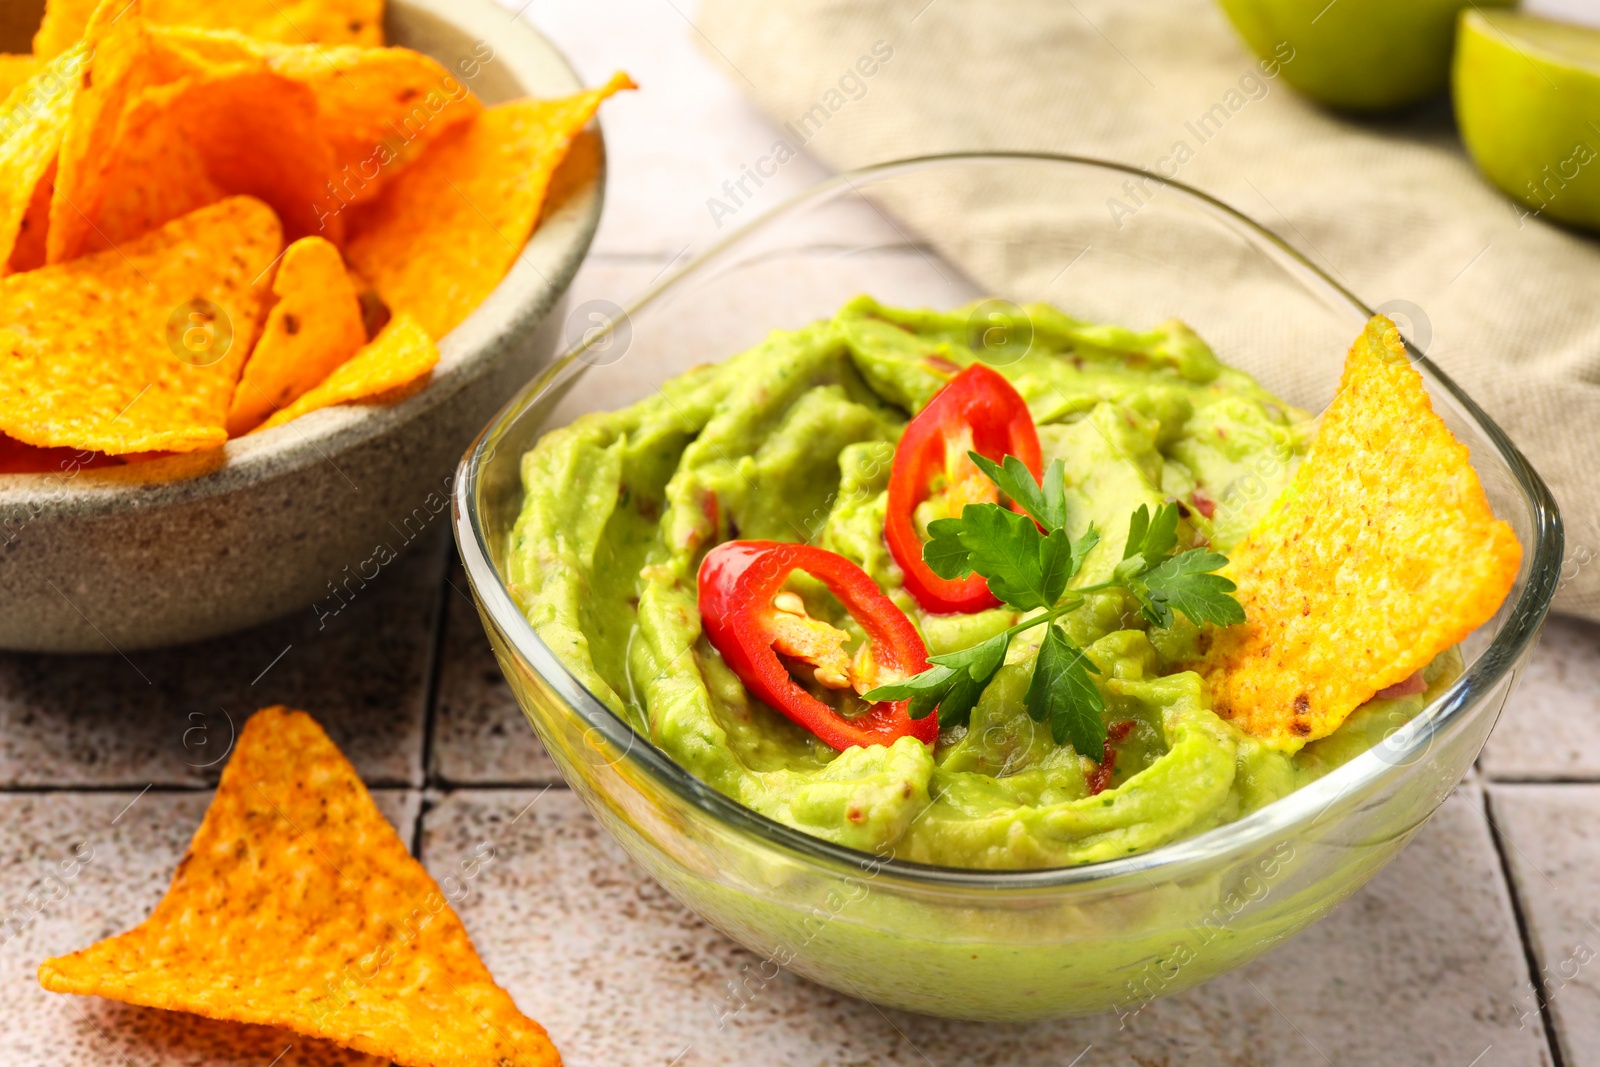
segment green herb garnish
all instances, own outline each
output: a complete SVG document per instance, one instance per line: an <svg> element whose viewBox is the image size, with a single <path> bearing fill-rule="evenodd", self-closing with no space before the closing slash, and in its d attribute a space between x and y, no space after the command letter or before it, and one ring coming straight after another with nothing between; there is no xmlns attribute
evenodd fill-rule
<svg viewBox="0 0 1600 1067"><path fill-rule="evenodd" d="M1131 516L1126 549L1110 580L1068 592L1067 587L1101 537L1092 524L1075 543L1066 532L1065 472L1060 459L1051 463L1040 485L1018 458L1009 455L999 465L974 452L968 455L997 487L1026 511L1026 516L994 503L968 504L959 517L930 522L923 558L941 578L956 579L975 573L985 577L990 593L1015 610L1041 612L970 648L930 658L931 668L902 682L878 687L864 695L870 700L910 700L910 717L920 719L937 709L941 727L967 724L976 701L1005 660L1011 637L1036 626L1046 626L1025 701L1033 720L1049 723L1053 739L1099 762L1107 734L1103 719L1104 701L1090 674L1100 672L1082 648L1074 644L1056 620L1083 604L1087 593L1119 586L1133 595L1150 624L1169 628L1178 612L1197 623L1242 624L1245 612L1232 594L1235 584L1214 572L1228 561L1219 553L1199 548L1176 552L1179 511L1175 502L1162 505L1152 514L1144 504Z"/></svg>

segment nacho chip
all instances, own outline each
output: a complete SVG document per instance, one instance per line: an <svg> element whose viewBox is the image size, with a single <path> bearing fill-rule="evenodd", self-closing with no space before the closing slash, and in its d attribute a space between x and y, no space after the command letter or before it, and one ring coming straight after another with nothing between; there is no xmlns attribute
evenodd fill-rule
<svg viewBox="0 0 1600 1067"><path fill-rule="evenodd" d="M44 225L36 214L38 197L50 195L46 179L54 166L76 94L78 78L85 61L86 48L82 44L52 62L11 93L0 107L0 265L10 262L26 221L29 231L24 259L34 257L35 242L43 240Z"/></svg>
<svg viewBox="0 0 1600 1067"><path fill-rule="evenodd" d="M144 0L144 17L153 23L239 31L251 37L291 44L350 44L382 46L383 0L228 0L227 4L211 0ZM96 0L48 0L41 26L34 39L34 55L51 58L81 39L97 5Z"/></svg>
<svg viewBox="0 0 1600 1067"><path fill-rule="evenodd" d="M224 197L224 191L210 179L200 145L172 118L172 93L165 87L149 87L134 95L122 117L116 141L98 177L106 193L95 198L92 218L72 210L71 215L88 227L73 255L97 252L135 238ZM70 191L66 195L82 197Z"/></svg>
<svg viewBox="0 0 1600 1067"><path fill-rule="evenodd" d="M403 48L292 46L246 38L234 33L179 27L154 27L151 32L157 46L183 58L196 69L225 70L231 68L266 70L304 87L316 101L319 125L333 153L333 163L325 175L340 207L375 197L385 181L443 132L482 111L482 105L459 80L431 57Z"/></svg>
<svg viewBox="0 0 1600 1067"><path fill-rule="evenodd" d="M432 340L414 319L402 312L396 315L374 339L312 389L262 423L259 430L270 429L322 408L368 400L392 401L401 397L407 389L419 384L438 362L439 354Z"/></svg>
<svg viewBox="0 0 1600 1067"><path fill-rule="evenodd" d="M247 360L228 415L227 429L230 436L243 435L325 379L367 342L359 300L337 249L325 239L310 237L295 242L283 253L272 288L278 300L270 311L257 344Z"/></svg>
<svg viewBox="0 0 1600 1067"><path fill-rule="evenodd" d="M208 206L118 249L0 279L0 431L35 446L93 449L115 454L155 450L186 451L222 444L226 416L240 368L256 334L267 289L266 274L282 246L280 226L270 210L258 201L239 196Z"/></svg>
<svg viewBox="0 0 1600 1067"><path fill-rule="evenodd" d="M47 250L49 263L110 247L225 195L252 195L274 207L290 240L314 234L342 243L346 206L374 196L400 165L454 123L470 117L482 106L434 60L409 50L280 45L248 39L236 33L150 25L137 2L111 24L90 26L90 41L97 49L66 134Z"/></svg>
<svg viewBox="0 0 1600 1067"><path fill-rule="evenodd" d="M118 0L106 0L95 12L80 48L87 50L67 123L62 136L50 210L47 240L47 263L61 263L81 253L94 234L107 184L108 172L114 165L117 134L124 110L145 88L172 80L173 74L163 68L151 48L147 30L139 14L139 0L131 0L119 17Z"/></svg>
<svg viewBox="0 0 1600 1067"><path fill-rule="evenodd" d="M562 208L571 198L594 181L601 171L604 161L603 142L598 132L584 129L574 137L564 158L551 175L536 227Z"/></svg>
<svg viewBox="0 0 1600 1067"><path fill-rule="evenodd" d="M495 984L441 890L384 819L351 766L310 716L278 707L260 711L245 724L212 802L165 896L147 920L132 930L39 966L39 980L47 990L103 997L222 1019L284 1027L409 1065L554 1067L561 1061L541 1026L518 1011L509 994Z"/></svg>
<svg viewBox="0 0 1600 1067"><path fill-rule="evenodd" d="M10 93L36 75L41 68L41 61L31 54L18 54L0 53L0 100L4 100Z"/></svg>
<svg viewBox="0 0 1600 1067"><path fill-rule="evenodd" d="M68 448L41 448L18 441L0 433L0 474L35 473L50 473L64 478L74 476L78 470L121 465L121 459L94 452Z"/></svg>
<svg viewBox="0 0 1600 1067"><path fill-rule="evenodd" d="M102 33L91 26L89 42L97 48L86 73L89 83L78 95L62 149L47 243L47 261L57 263L121 243L226 195L253 195L273 208L291 239L321 231L323 218L333 217L325 236L339 240L343 227L329 183L334 157L321 125L317 100L308 86L268 71L266 62L246 49L236 49L238 62L209 63L141 19L136 5Z"/></svg>
<svg viewBox="0 0 1600 1067"><path fill-rule="evenodd" d="M30 270L45 264L49 209L54 186L55 166L53 161L35 187L33 196L21 220L8 262L0 275Z"/></svg>
<svg viewBox="0 0 1600 1067"><path fill-rule="evenodd" d="M483 112L483 105L462 82L430 56L406 49L317 48L260 45L258 49L272 71L306 86L318 101L321 123L334 154L334 169L330 177L340 203L347 206L376 198L385 183L443 133Z"/></svg>
<svg viewBox="0 0 1600 1067"><path fill-rule="evenodd" d="M198 148L208 177L223 194L255 196L275 209L290 240L314 234L342 241L344 220L338 217L326 183L334 170L334 155L320 125L317 100L308 87L267 71L232 68L216 76L198 79L174 100L169 117L185 139Z"/></svg>
<svg viewBox="0 0 1600 1067"><path fill-rule="evenodd" d="M1274 747L1291 752L1330 733L1378 691L1408 678L1493 616L1514 583L1522 551L1509 525L1495 518L1464 447L1436 414L1392 322L1380 315L1371 320L1349 353L1339 392L1323 416L1309 455L1271 511L1233 552L1225 574L1236 582L1247 622L1217 632L1199 668L1207 679L1217 713Z"/></svg>
<svg viewBox="0 0 1600 1067"><path fill-rule="evenodd" d="M564 160L570 143L607 96L634 84L620 73L604 87L555 101L522 100L494 107L440 137L352 219L346 258L395 311L409 311L436 340L456 326L493 291L518 257L535 225L552 172Z"/></svg>

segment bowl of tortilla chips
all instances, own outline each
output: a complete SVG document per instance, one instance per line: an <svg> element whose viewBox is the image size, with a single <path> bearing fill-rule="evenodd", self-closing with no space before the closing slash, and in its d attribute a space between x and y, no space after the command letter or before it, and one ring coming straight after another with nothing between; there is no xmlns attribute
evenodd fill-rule
<svg viewBox="0 0 1600 1067"><path fill-rule="evenodd" d="M623 74L587 91L561 55L531 28L488 0L320 0L289 4L214 5L188 0L49 0L32 40L0 42L16 50L0 58L0 552L1 648L41 651L110 651L198 640L299 610L332 610L433 529L449 503L452 465L481 424L557 347L564 293L590 243L602 207L603 147L591 120L604 98L633 85Z"/></svg>

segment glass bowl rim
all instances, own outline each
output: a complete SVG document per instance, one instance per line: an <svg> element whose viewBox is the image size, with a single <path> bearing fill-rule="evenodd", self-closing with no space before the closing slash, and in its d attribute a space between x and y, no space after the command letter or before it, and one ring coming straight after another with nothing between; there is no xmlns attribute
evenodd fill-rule
<svg viewBox="0 0 1600 1067"><path fill-rule="evenodd" d="M1158 870L1168 879L1271 843L1325 814L1341 797L1367 794L1423 756L1435 737L1463 721L1466 711L1501 682L1532 642L1550 609L1562 565L1563 535L1559 510L1546 484L1502 430L1449 376L1406 341L1411 359L1456 400L1492 444L1530 508L1533 531L1528 582L1511 607L1504 627L1463 674L1390 738L1393 759L1385 761L1371 748L1323 777L1231 823L1130 856L1077 866L1013 870L950 867L892 858L828 842L757 813L699 780L582 686L533 631L492 562L477 505L478 472L504 428L567 373L584 351L734 244L810 204L895 173L956 164L1012 162L1062 164L1143 178L1150 175L1130 165L1078 155L1017 151L971 151L906 157L835 174L796 194L722 238L639 294L622 315L557 358L504 406L469 447L458 470L453 497L455 537L469 581L481 607L503 640L552 687L584 724L624 754L620 757L675 797L736 832L748 834L805 863L831 868L850 867L915 888L1036 891L1097 883ZM1270 246L1305 276L1295 280L1318 283L1359 314L1371 318L1371 308L1271 231L1224 202L1183 182L1162 178L1162 185Z"/></svg>

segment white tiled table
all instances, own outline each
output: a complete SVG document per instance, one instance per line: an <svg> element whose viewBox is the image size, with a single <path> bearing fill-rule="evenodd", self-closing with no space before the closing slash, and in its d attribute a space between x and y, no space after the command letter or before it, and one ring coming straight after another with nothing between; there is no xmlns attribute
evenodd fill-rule
<svg viewBox="0 0 1600 1067"><path fill-rule="evenodd" d="M65 659L0 655L0 914L0 1067L73 1067L100 1064L281 1065L346 1062L338 1051L282 1033L43 993L31 977L38 960L132 925L154 905L202 812L232 725L257 706L283 701L314 712L376 790L383 808L432 868L443 871L481 840L497 851L459 910L490 967L575 1065L900 1063L921 1067L1028 1064L1438 1065L1445 1067L1600 1063L1600 627L1555 620L1474 776L1375 881L1321 924L1239 972L1146 1009L1123 1031L1113 1017L1026 1026L956 1024L885 1011L786 976L724 1028L716 1025L725 985L752 959L668 898L623 856L560 783L501 681L441 528L438 541L386 572L370 593L320 631L309 613L235 637L159 653ZM571 299L622 302L719 234L705 200L772 144L773 129L701 55L687 0L609 0L582 4L536 3L524 14L561 43L590 83L623 66L645 87L606 105L611 168L605 221ZM79 841L94 853L66 893L36 911L28 896ZM752 215L822 176L812 161L790 161L744 210Z"/></svg>

